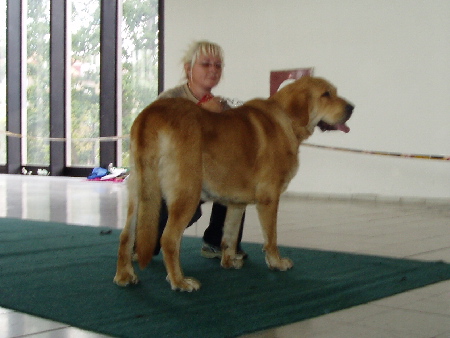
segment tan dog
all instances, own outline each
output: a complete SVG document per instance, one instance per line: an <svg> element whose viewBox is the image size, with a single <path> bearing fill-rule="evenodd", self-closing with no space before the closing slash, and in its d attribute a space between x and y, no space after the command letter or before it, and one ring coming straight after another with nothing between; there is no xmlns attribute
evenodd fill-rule
<svg viewBox="0 0 450 338"><path fill-rule="evenodd" d="M349 129L344 123L350 118L354 107L345 100L337 96L336 88L321 78L304 77L285 87L268 99L258 99L252 100L239 107L220 113L213 113L201 108L194 103L182 98L157 100L143 110L134 122L131 131L132 172L129 178L129 199L126 225L121 234L115 283L122 286L138 281L132 265L133 246L139 258L139 264L142 269L151 261L158 236L158 220L161 198L167 201L169 218L160 242L171 288L190 291L199 289L200 284L195 278L184 277L180 264L180 244L184 230L194 213L201 199L216 201L228 206L222 241L222 254L221 265L225 268L242 268L243 258L235 254L240 221L247 204L256 204L263 233L266 262L270 268L284 271L294 266L290 259L280 257L277 245L277 213L280 196L298 170L298 152L300 143L312 134L317 125L323 130L338 129L348 133Z"/></svg>

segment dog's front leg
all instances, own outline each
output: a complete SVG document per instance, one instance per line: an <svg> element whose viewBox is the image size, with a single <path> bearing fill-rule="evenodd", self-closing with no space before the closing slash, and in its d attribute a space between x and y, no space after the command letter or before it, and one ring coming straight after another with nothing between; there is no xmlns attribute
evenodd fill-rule
<svg viewBox="0 0 450 338"><path fill-rule="evenodd" d="M243 266L243 257L236 255L237 243L239 233L239 229L245 208L245 205L227 205L227 212L224 226L221 246L222 252L221 266L225 268L233 268L238 269Z"/></svg>
<svg viewBox="0 0 450 338"><path fill-rule="evenodd" d="M257 204L257 209L265 241L264 248L266 257L265 258L267 264L270 269L285 271L293 267L293 262L288 258L281 258L279 252L277 244L277 216L279 200L277 199L269 202Z"/></svg>

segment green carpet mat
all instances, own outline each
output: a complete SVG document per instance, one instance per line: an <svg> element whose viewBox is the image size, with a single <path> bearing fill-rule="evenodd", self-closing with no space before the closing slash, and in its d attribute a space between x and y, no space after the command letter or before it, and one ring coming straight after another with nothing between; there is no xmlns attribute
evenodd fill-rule
<svg viewBox="0 0 450 338"><path fill-rule="evenodd" d="M157 256L144 271L136 270L142 283L122 289L112 283L115 270L119 231L104 232L105 228L73 226L58 223L0 219L0 306L50 319L88 330L121 337L230 337L291 323L371 301L450 278L450 265L442 262L425 262L281 247L282 254L293 259L295 267L287 272L270 271L266 266L260 245L245 243L243 246L250 256L241 270L225 270L219 267L219 260L210 260L200 257L201 238L184 237L182 252L182 265L187 276L194 276L202 282L202 287L198 292L190 293L175 292L170 290L161 256Z"/></svg>

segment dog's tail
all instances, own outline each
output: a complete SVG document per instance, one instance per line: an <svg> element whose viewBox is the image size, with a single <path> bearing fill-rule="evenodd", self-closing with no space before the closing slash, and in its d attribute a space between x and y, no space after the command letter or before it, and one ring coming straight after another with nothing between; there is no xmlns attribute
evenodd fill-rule
<svg viewBox="0 0 450 338"><path fill-rule="evenodd" d="M161 190L159 180L157 158L152 159L145 159L145 164L141 163L136 163L135 169L136 169L135 191L137 194L138 203L135 248L136 255L137 253L139 265L141 269L145 268L151 261L158 243L159 237L158 229L159 225L159 218L161 203Z"/></svg>

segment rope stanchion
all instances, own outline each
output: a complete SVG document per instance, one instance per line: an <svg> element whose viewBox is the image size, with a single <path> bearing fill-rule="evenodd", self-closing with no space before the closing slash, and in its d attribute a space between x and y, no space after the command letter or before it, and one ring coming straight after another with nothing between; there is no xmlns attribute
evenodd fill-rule
<svg viewBox="0 0 450 338"><path fill-rule="evenodd" d="M24 135L7 131L0 131L0 134L3 134L10 137L20 138L24 138L38 140L57 142L64 142L70 140L67 138L45 137L34 136ZM129 139L129 135L124 135L120 136L110 136L106 137L84 138L70 138L71 141L98 141L102 142L109 141L116 141L125 139Z"/></svg>
<svg viewBox="0 0 450 338"><path fill-rule="evenodd" d="M386 156L408 158L420 159L433 160L441 160L450 161L450 155L437 155L415 154L408 154L391 152L375 151L371 151L347 148L326 146L307 143L302 143L302 145L307 147L339 151L357 153L373 155ZM29 136L25 136L21 134L9 132L10 131L0 131L0 133L10 137L23 138L56 142L63 142L69 140L66 138L45 137ZM71 138L70 141L98 141L102 142L109 141L115 141L127 139L129 138L129 135L124 135L120 136L101 137L93 138Z"/></svg>
<svg viewBox="0 0 450 338"><path fill-rule="evenodd" d="M348 148L334 147L318 145L306 143L303 143L302 146L310 147L315 148L332 150L336 151L340 151L356 153L385 156L397 157L408 158L422 159L433 160L441 160L450 161L450 156L446 155L436 155L414 154L409 154L389 152L376 151L372 151L353 149Z"/></svg>

